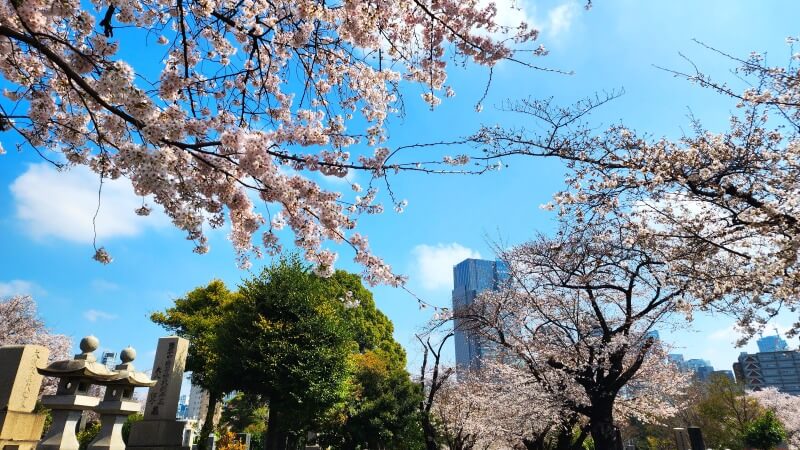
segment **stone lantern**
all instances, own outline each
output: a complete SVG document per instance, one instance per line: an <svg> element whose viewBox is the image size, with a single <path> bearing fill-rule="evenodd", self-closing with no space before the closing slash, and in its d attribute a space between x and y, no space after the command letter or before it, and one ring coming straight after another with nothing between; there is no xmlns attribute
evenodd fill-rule
<svg viewBox="0 0 800 450"><path fill-rule="evenodd" d="M100 415L101 427L98 435L88 446L88 450L124 450L126 446L122 438L122 431L123 425L129 415L136 413L140 410L140 404L132 398L135 387L152 387L157 383L142 372L136 372L132 363L136 356L136 351L129 346L120 353L122 364L115 367L115 375L111 378L100 383L106 386L105 397L94 410Z"/></svg>
<svg viewBox="0 0 800 450"><path fill-rule="evenodd" d="M55 395L50 395L42 397L42 404L52 410L53 421L49 432L37 446L38 450L79 450L79 444L75 431L83 411L97 407L99 399L88 394L89 386L114 378L115 372L109 371L104 365L97 362L93 352L99 347L99 340L93 336L86 336L80 342L80 348L82 352L72 359L53 362L45 368L37 369L41 375L55 377L60 379Z"/></svg>

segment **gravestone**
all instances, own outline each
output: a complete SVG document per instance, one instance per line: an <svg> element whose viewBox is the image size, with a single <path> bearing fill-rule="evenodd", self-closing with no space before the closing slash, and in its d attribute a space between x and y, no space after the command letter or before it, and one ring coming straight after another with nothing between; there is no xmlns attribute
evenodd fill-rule
<svg viewBox="0 0 800 450"><path fill-rule="evenodd" d="M143 420L132 424L127 447L131 449L144 450L174 450L185 449L183 436L184 423L175 419L176 417L189 342L185 339L175 336L159 338L151 378L157 381L156 385L149 390L146 402Z"/></svg>
<svg viewBox="0 0 800 450"><path fill-rule="evenodd" d="M705 445L701 430L699 427L691 426L687 428L687 431L692 450L706 450L707 447Z"/></svg>
<svg viewBox="0 0 800 450"><path fill-rule="evenodd" d="M45 415L33 413L43 378L37 371L37 368L46 365L49 351L46 347L35 345L23 345L0 347L0 450L30 450L34 448L41 436L45 420Z"/></svg>
<svg viewBox="0 0 800 450"><path fill-rule="evenodd" d="M688 432L685 428L673 428L674 436L675 436L676 444L678 450L691 450L691 444Z"/></svg>

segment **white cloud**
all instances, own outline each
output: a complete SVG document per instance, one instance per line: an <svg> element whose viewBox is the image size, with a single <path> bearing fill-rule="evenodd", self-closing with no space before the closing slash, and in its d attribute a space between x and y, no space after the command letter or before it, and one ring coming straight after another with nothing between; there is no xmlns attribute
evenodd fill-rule
<svg viewBox="0 0 800 450"><path fill-rule="evenodd" d="M117 315L102 311L93 309L89 309L83 313L84 318L90 322L95 322L99 320L112 320L117 318Z"/></svg>
<svg viewBox="0 0 800 450"><path fill-rule="evenodd" d="M23 224L26 232L38 239L53 237L80 243L91 243L93 236L92 218L97 207L99 177L87 168L78 166L62 173L46 163L32 165L12 183L11 189L16 205L16 216ZM148 227L158 227L167 224L164 215L156 212L147 217L137 216L133 211L142 204L141 198L135 195L128 180L105 180L103 185L100 211L97 218L97 238L102 239L123 236L136 236Z"/></svg>
<svg viewBox="0 0 800 450"><path fill-rule="evenodd" d="M18 295L39 295L44 294L44 290L33 282L16 279L5 282L0 282L0 298Z"/></svg>
<svg viewBox="0 0 800 450"><path fill-rule="evenodd" d="M480 254L476 251L455 243L446 244L440 243L432 246L424 244L418 245L412 249L412 253L415 259L415 267L416 277L424 288L429 290L446 289L452 288L453 280L453 266L467 258L480 258Z"/></svg>
<svg viewBox="0 0 800 450"><path fill-rule="evenodd" d="M737 341L740 335L734 324L718 329L709 334L708 338L713 341L723 341L726 343L733 343Z"/></svg>
<svg viewBox="0 0 800 450"><path fill-rule="evenodd" d="M526 23L531 28L537 29L551 40L557 40L570 30L580 8L577 0L568 0L550 9L542 16L530 0L479 0L479 7L483 8L494 2L496 7L495 23L503 27L509 27L512 31L522 23ZM493 37L502 37L498 35Z"/></svg>
<svg viewBox="0 0 800 450"><path fill-rule="evenodd" d="M544 26L544 30L548 35L551 38L555 39L570 31L574 19L578 10L578 5L573 1L571 1L560 5L552 9L548 12L546 25Z"/></svg>
<svg viewBox="0 0 800 450"><path fill-rule="evenodd" d="M505 27L516 28L522 23L526 23L531 26L535 27L536 22L533 17L534 7L524 0L480 0L479 7L484 9L490 3L494 3L497 10L494 20L496 24Z"/></svg>

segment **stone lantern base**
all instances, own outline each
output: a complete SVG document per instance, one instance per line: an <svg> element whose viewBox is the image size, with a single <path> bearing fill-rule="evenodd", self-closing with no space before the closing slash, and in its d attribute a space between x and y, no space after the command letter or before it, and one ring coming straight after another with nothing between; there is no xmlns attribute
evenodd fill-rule
<svg viewBox="0 0 800 450"><path fill-rule="evenodd" d="M92 409L100 402L98 398L86 395L57 395L43 396L42 404L52 409L53 421L47 436L37 446L37 450L79 450L79 444L75 431L83 410Z"/></svg>
<svg viewBox="0 0 800 450"><path fill-rule="evenodd" d="M183 438L184 434L185 422L174 420L165 420L161 419L153 420L149 420L145 419L131 424L131 430L127 447L130 450L190 450L191 442L186 446Z"/></svg>

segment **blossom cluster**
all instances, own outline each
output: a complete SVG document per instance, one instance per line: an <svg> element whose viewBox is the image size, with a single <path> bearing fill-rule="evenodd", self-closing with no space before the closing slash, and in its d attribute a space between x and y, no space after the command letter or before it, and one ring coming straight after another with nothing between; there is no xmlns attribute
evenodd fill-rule
<svg viewBox="0 0 800 450"><path fill-rule="evenodd" d="M524 130L486 127L474 136L474 142L486 150L485 158L503 158L518 155L559 158L569 166L567 185L545 208L555 210L563 220L578 224L614 218L640 240L648 241L661 253L657 256L671 276L662 280L667 284L676 279L693 301L678 305L685 311L716 309L736 315L745 340L753 336L782 308L797 309L800 296L800 189L797 176L800 160L800 68L793 57L786 67L768 67L761 53L735 60L738 75L748 83L742 90L718 81L700 71L675 74L735 100L738 110L731 115L727 129L712 131L693 119L692 132L679 139L655 138L619 123L598 133L585 119L590 112L614 97L583 100L570 108L553 106L550 101L527 100L516 103L509 108L541 121L547 131L534 136Z"/></svg>
<svg viewBox="0 0 800 450"><path fill-rule="evenodd" d="M152 198L193 243L198 254L208 251L207 230L230 223L230 238L244 266L250 257L279 251L284 238L276 229L283 224L294 234L294 242L323 273L330 273L336 256L324 248L327 242L351 242L370 282L396 284L403 281L351 233L358 214L384 211L374 191L354 203L320 186L308 172L343 178L355 170L376 178L404 169L420 170L414 163L392 164L386 142L385 120L399 108L401 83L420 83L428 93L423 98L433 106L439 102L438 92L453 96L445 84L450 57L467 58L486 67L516 56L515 49L536 38L536 31L523 24L511 28L495 23L496 9L477 0L402 1L358 0L330 4L313 0L246 1L207 0L171 3L157 0L58 0L1 0L0 5L0 73L5 83L3 111L16 111L12 130L42 153L61 153L51 159L71 165L86 165L103 177L130 179L137 194ZM109 263L112 256L102 247L94 258ZM431 163L440 166L465 162L458 159ZM280 212L280 221L264 217ZM135 51L138 58L123 58Z"/></svg>

